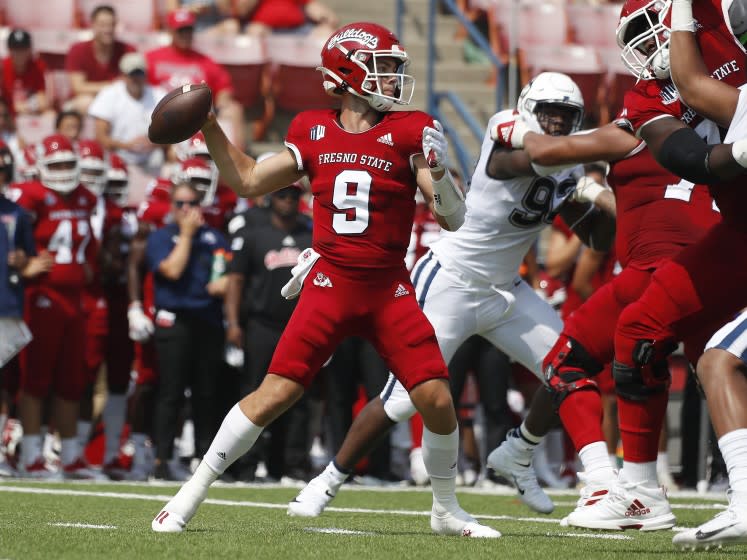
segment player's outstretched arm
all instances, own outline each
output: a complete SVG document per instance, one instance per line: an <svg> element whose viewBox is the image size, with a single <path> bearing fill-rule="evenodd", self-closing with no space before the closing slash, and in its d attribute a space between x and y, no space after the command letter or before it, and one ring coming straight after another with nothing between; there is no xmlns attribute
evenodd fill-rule
<svg viewBox="0 0 747 560"><path fill-rule="evenodd" d="M672 30L670 44L670 65L672 78L683 101L696 112L727 129L736 110L739 96L739 90L728 84L711 77L704 62L695 38L696 25L692 12L692 0L674 0L672 7Z"/></svg>
<svg viewBox="0 0 747 560"><path fill-rule="evenodd" d="M598 161L616 161L622 159L635 149L639 142L633 135L617 126L612 122L588 133L583 133L566 136L553 136L528 132L524 138L524 150L532 162L538 165L547 166L567 165L577 163L590 163Z"/></svg>
<svg viewBox="0 0 747 560"><path fill-rule="evenodd" d="M201 129L205 137L208 149L220 172L221 179L227 184L240 196L250 198L264 195L285 187L299 180L304 174L299 170L294 155L288 150L284 150L270 157L258 164L253 158L245 154L229 141L216 119L214 114L210 113L206 122Z"/></svg>
<svg viewBox="0 0 747 560"><path fill-rule="evenodd" d="M423 154L415 157L413 161L416 168L416 180L429 206L440 226L448 231L457 231L463 223L466 212L465 195L460 186L456 184L449 170L446 166L448 144L444 135L444 129L438 121L434 119L433 127L425 126L422 133L422 142Z"/></svg>

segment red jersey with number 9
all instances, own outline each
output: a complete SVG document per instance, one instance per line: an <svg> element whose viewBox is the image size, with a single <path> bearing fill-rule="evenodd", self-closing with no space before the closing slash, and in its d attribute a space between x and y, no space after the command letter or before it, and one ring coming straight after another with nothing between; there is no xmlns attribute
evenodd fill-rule
<svg viewBox="0 0 747 560"><path fill-rule="evenodd" d="M294 153L299 168L309 175L313 197L313 248L332 264L348 268L389 268L402 267L409 242L415 209L416 178L412 157L422 153L422 131L425 126L433 126L433 118L421 111L400 111L384 113L380 122L366 131L355 133L344 130L340 124L335 110L305 111L296 116L290 125L285 144Z"/></svg>
<svg viewBox="0 0 747 560"><path fill-rule="evenodd" d="M87 284L83 263L93 264L97 244L93 237L90 219L96 204L96 196L80 184L66 196L35 181L18 185L20 193L17 203L30 212L34 221L34 236L37 254L47 250L55 261L49 272L41 275L32 284L42 285L67 291L81 289Z"/></svg>

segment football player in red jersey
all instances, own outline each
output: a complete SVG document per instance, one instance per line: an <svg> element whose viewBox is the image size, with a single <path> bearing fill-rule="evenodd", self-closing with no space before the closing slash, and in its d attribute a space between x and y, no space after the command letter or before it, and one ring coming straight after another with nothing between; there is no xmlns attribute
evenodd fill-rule
<svg viewBox="0 0 747 560"><path fill-rule="evenodd" d="M688 324L693 322L712 326L715 320L725 323L747 305L747 265L747 224L742 213L747 199L743 174L732 181L708 182L710 191L722 211L723 221L711 229L705 238L682 252L670 265L658 271L640 301L653 307L634 306L626 316L621 335L616 340L616 367L626 370L643 367L640 349L649 346L656 350L659 343L671 340ZM706 523L677 535L672 540L676 546L693 549L747 542L747 386L744 363L744 314L730 324L719 330L708 343L709 350L698 363L697 375L705 396L729 477L729 508ZM702 22L710 20L723 22L726 11L710 2L700 2L694 6L687 0L677 0L672 6L671 29L671 53L672 75L683 101L689 108L727 130L724 142L730 142L732 155L740 167L747 167L747 84L744 75L744 57L711 71L709 48ZM704 156L707 164L709 152L700 145L691 144L688 148L695 151L692 157L697 161ZM737 73L737 84L725 78L731 73Z"/></svg>
<svg viewBox="0 0 747 560"><path fill-rule="evenodd" d="M94 474L83 461L76 437L76 425L79 403L85 388L85 317L81 301L85 287L92 279L92 265L96 256L97 243L92 234L90 219L97 197L80 184L78 158L70 141L61 135L51 135L37 145L36 162L41 180L20 185L18 203L32 214L34 221L34 235L38 254L48 253L55 259L52 268L29 285L25 319L35 337L21 357L20 407L24 433L21 470L29 477L46 478L60 474L50 471L42 456L40 430L42 415L42 404L47 395L52 395L55 414L55 424L61 435L62 474L69 478L92 478Z"/></svg>
<svg viewBox="0 0 747 560"><path fill-rule="evenodd" d="M390 111L394 104L409 104L414 80L404 73L409 57L394 35L378 24L356 23L341 28L323 45L321 70L327 92L341 96L342 110L304 111L292 121L285 142L288 149L258 164L229 142L212 114L202 129L212 156L227 183L241 196L255 197L275 191L308 175L314 197L313 249L304 250L294 276L284 290L285 297L295 297L304 285L302 296L285 330L261 386L235 406L226 417L211 446L194 475L151 522L154 531L181 532L206 496L208 487L233 462L251 448L265 427L298 399L341 340L352 334L368 338L409 392L424 421L424 460L432 480L433 500L431 527L436 533L474 537L499 537L501 533L478 523L459 506L455 494L458 435L456 415L447 380L447 370L432 329L417 303L404 261L414 214L416 188L420 189L442 227L457 230L464 221L464 196L444 167L447 144L440 125L420 111Z"/></svg>
<svg viewBox="0 0 747 560"><path fill-rule="evenodd" d="M701 238L716 219L707 192L659 167L652 155L678 174L702 183L740 170L728 146L710 146L709 173L681 151L672 150L684 133L692 141L690 126L696 126L712 142L719 142L718 136L708 136L716 127L703 121L677 98L676 90L667 75L668 45L662 5L654 1L630 0L623 7L617 35L627 64L641 80L626 96L622 117L644 114L650 119L640 133L646 145L630 133L638 129L622 118L589 134L566 138L553 138L529 133L522 124L512 130L505 141L525 149L533 160L549 166L572 161L612 160L609 181L616 193L618 210L617 253L624 270L618 277L593 295L565 326L564 332L545 364L549 383L554 390L556 406L584 464L586 485L577 509L566 519L569 524L587 527L617 529L630 526L650 529L672 526L674 518L656 479L657 441L666 408L668 374L656 378L655 389L648 391L648 381L623 375L616 381L625 464L618 481L608 459L600 426L601 405L593 377L612 356L615 324L607 318L621 315L624 308L638 298L648 286L653 271L672 259L682 248ZM722 20L705 14L703 33L711 45L708 68L744 66L744 53ZM685 338L688 357L695 361L702 350L707 330L697 322L680 331L679 338ZM637 498L650 509L645 515L624 516L626 510ZM577 195L592 201L598 192L580 188ZM741 80L740 73L723 72L720 77ZM618 512L607 508L612 503L617 504ZM663 355L655 361L663 365Z"/></svg>

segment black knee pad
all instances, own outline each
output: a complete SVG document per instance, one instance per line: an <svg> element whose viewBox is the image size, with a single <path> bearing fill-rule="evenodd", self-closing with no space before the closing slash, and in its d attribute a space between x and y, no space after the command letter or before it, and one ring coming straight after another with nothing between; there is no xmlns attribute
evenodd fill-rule
<svg viewBox="0 0 747 560"><path fill-rule="evenodd" d="M548 381L554 376L570 371L575 371L582 372L584 377L592 377L598 375L603 369L603 365L591 356L579 342L572 338L562 334L544 360L545 366L544 376Z"/></svg>
<svg viewBox="0 0 747 560"><path fill-rule="evenodd" d="M585 375L579 371L570 371L557 374L547 380L547 389L551 392L553 399L553 404L556 411L558 411L562 403L568 396L572 392L583 390L592 390L599 392L598 386L595 380Z"/></svg>

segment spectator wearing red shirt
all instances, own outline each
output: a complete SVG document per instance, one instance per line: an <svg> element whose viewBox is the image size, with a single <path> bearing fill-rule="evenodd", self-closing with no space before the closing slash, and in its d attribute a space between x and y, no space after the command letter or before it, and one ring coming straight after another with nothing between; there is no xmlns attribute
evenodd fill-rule
<svg viewBox="0 0 747 560"><path fill-rule="evenodd" d="M74 96L69 105L82 114L86 114L88 107L95 96L106 86L121 75L119 64L120 60L124 54L135 51L135 47L115 39L114 34L117 23L116 12L111 6L99 5L93 9L90 18L90 25L94 37L89 41L78 42L70 47L65 62L65 70L69 73L71 85Z"/></svg>
<svg viewBox="0 0 747 560"><path fill-rule="evenodd" d="M253 8L248 12L248 23L246 31L249 35L262 36L275 32L311 33L325 39L331 35L337 28L339 23L336 14L324 4L315 0L258 0Z"/></svg>
<svg viewBox="0 0 747 560"><path fill-rule="evenodd" d="M23 29L13 29L7 39L8 56L3 59L2 88L2 95L8 102L12 112L16 115L34 114L38 115L50 109L45 90L45 75L46 67L42 61L32 55L32 48L31 35Z"/></svg>
<svg viewBox="0 0 747 560"><path fill-rule="evenodd" d="M222 122L229 128L228 133L233 142L243 149L245 144L243 109L233 96L233 86L229 73L209 57L193 49L194 29L196 18L192 11L182 9L168 13L167 22L172 38L172 44L146 52L148 71L147 75L149 83L170 90L188 83L198 84L204 81L212 89L214 105Z"/></svg>

